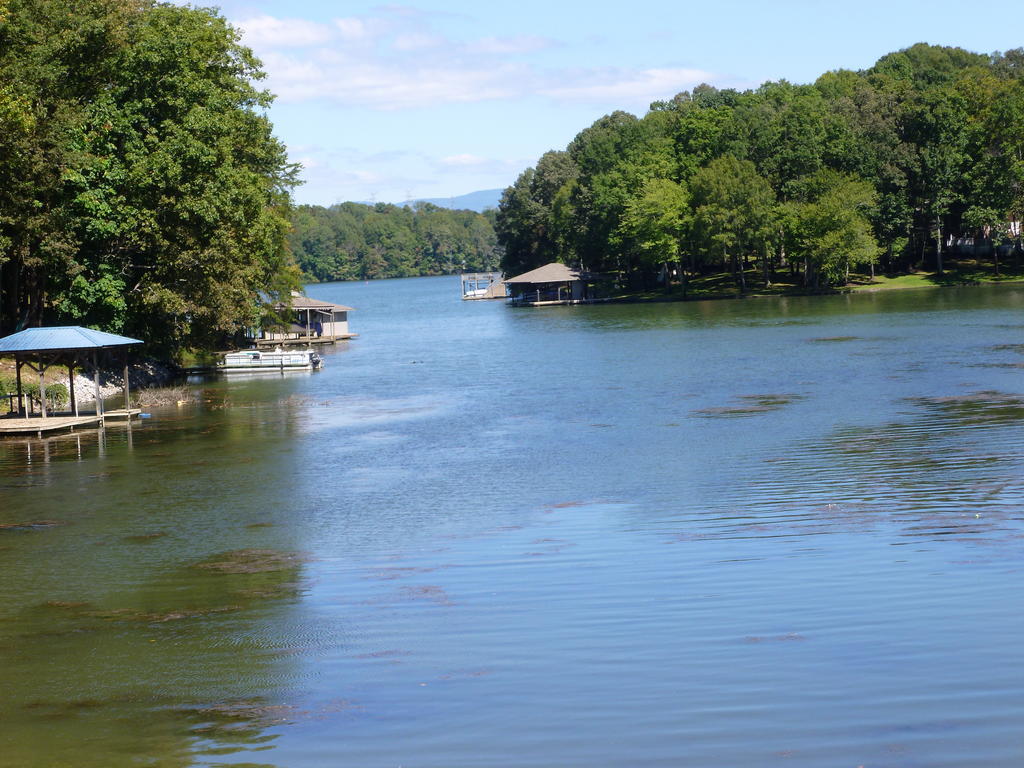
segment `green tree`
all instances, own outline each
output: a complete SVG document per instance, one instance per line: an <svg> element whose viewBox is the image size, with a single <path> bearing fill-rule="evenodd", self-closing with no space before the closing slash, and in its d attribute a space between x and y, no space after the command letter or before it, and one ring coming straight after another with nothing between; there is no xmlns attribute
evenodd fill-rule
<svg viewBox="0 0 1024 768"><path fill-rule="evenodd" d="M412 207L379 203L372 206L348 202L326 208L319 206L300 206L293 215L289 242L305 280L311 282L445 274L461 268L487 270L496 268L498 259L492 214L481 214L471 211L453 211L426 203Z"/></svg>
<svg viewBox="0 0 1024 768"><path fill-rule="evenodd" d="M224 19L210 11L134 0L85 0L70 4L49 0L12 0L1 30L0 69L34 111L29 129L24 132L0 207L0 227L9 243L4 267L0 322L11 324L74 320L122 330L169 352L182 346L215 346L234 331L254 323L265 300L285 295L298 279L285 246L294 172L264 113L272 97L252 84L263 76L259 63Z"/></svg>
<svg viewBox="0 0 1024 768"><path fill-rule="evenodd" d="M645 183L638 196L628 200L620 227L622 239L631 244L639 259L641 268L648 272L660 267L665 267L678 261L682 242L689 219L688 196L685 187L669 179L653 178Z"/></svg>
<svg viewBox="0 0 1024 768"><path fill-rule="evenodd" d="M741 291L746 291L745 260L750 253L759 253L764 258L769 258L767 243L774 229L776 210L775 197L768 182L759 174L752 161L739 159L731 155L723 155L695 173L690 186L693 211L693 228L695 241L705 252L719 257L735 275Z"/></svg>
<svg viewBox="0 0 1024 768"><path fill-rule="evenodd" d="M127 24L140 5L134 2L83 2L70 5L59 0L7 0L0 23L0 120L3 124L0 142L0 168L4 182L0 187L0 307L0 330L40 324L48 311L53 281L72 280L79 270L74 259L77 247L66 207L65 174L82 164L74 146L75 133L87 118L89 105L101 96L106 84L118 76L112 59L121 42Z"/></svg>
<svg viewBox="0 0 1024 768"><path fill-rule="evenodd" d="M793 188L799 198L789 203L792 223L791 236L794 242L793 253L804 258L805 268L805 285L816 287L847 283L851 267L872 264L880 250L872 232L870 214L876 202L876 192L870 184L854 177L829 170L825 170L804 179Z"/></svg>
<svg viewBox="0 0 1024 768"><path fill-rule="evenodd" d="M514 185L505 191L495 217L497 241L503 249L502 268L507 275L515 275L553 261L568 260L569 255L563 245L564 239L558 236L559 229L556 223L556 200L563 190L573 188L578 174L578 167L568 152L548 152L541 157L536 167L528 169L519 176Z"/></svg>

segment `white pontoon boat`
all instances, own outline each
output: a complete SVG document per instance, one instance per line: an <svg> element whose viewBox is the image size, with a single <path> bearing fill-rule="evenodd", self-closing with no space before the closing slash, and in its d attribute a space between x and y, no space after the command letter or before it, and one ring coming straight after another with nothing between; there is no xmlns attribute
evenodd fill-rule
<svg viewBox="0 0 1024 768"><path fill-rule="evenodd" d="M223 361L218 367L218 372L229 373L278 372L297 370L314 370L323 366L322 358L314 350L282 350L278 348L271 351L252 349L242 350L225 354Z"/></svg>

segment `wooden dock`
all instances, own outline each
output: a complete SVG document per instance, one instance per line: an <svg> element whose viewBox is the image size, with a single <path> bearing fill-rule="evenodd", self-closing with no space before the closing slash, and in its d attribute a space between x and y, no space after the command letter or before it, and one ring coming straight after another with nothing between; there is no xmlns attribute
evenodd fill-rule
<svg viewBox="0 0 1024 768"><path fill-rule="evenodd" d="M15 417L0 417L0 436L35 434L38 438L46 434L67 430L72 432L77 428L102 427L105 420L129 420L136 417L141 413L141 409L118 409L107 411L102 414L73 415L65 414L54 415L45 417L35 416L27 418Z"/></svg>
<svg viewBox="0 0 1024 768"><path fill-rule="evenodd" d="M108 420L128 420L140 416L142 411L138 408L133 408L129 409L115 409L106 411L103 413L103 417Z"/></svg>
<svg viewBox="0 0 1024 768"><path fill-rule="evenodd" d="M280 339L259 339L254 341L257 348L263 348L281 346L303 346L327 344L334 344L340 341L345 341L359 337L357 333L350 333L346 334L313 336L304 336L292 338Z"/></svg>

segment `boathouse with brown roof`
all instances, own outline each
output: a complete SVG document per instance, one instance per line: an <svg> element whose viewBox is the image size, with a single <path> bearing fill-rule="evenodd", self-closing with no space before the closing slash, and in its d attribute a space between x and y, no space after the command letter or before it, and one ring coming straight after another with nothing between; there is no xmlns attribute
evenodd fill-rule
<svg viewBox="0 0 1024 768"><path fill-rule="evenodd" d="M264 329L260 329L253 340L257 346L268 346L298 344L325 344L354 338L358 335L349 331L348 313L355 310L351 307L315 299L293 291L289 303L282 302L275 305L273 310L286 319L284 323Z"/></svg>
<svg viewBox="0 0 1024 768"><path fill-rule="evenodd" d="M581 273L563 264L555 262L547 264L525 273L505 280L509 290L510 301L514 304L532 306L581 303L588 300L587 285Z"/></svg>

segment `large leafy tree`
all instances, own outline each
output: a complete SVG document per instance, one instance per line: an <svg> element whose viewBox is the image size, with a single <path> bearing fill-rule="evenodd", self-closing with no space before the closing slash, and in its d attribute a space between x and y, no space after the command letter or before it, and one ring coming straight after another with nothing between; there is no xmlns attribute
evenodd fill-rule
<svg viewBox="0 0 1024 768"><path fill-rule="evenodd" d="M963 221L974 230L976 236L990 243L999 236L1015 239L1019 250L1021 234L1020 222L1024 219L1024 69L1016 65L1017 60L1024 62L1024 52L1012 51L996 57L991 71L977 71L961 83L961 89L970 103L968 110L973 117L969 125L970 154L977 159L969 172L970 190ZM995 266L998 272L997 250Z"/></svg>
<svg viewBox="0 0 1024 768"><path fill-rule="evenodd" d="M647 272L677 261L689 223L688 193L685 187L669 179L652 178L646 182L637 196L628 200L620 226L620 236L635 252L641 267Z"/></svg>
<svg viewBox="0 0 1024 768"><path fill-rule="evenodd" d="M953 212L954 207L963 203L965 192L964 183L972 161L967 152L967 126L968 120L963 101L954 91L946 89L931 89L918 97L908 108L908 120L914 141L918 148L918 161L911 179L926 225L934 239L937 271L941 274L943 270L943 245L946 217Z"/></svg>
<svg viewBox="0 0 1024 768"><path fill-rule="evenodd" d="M739 159L731 155L725 155L714 160L695 174L691 182L694 239L704 252L720 258L734 273L741 290L746 290L745 262L748 255L759 253L767 259L767 243L774 229L776 199L767 180L759 174L752 161Z"/></svg>
<svg viewBox="0 0 1024 768"><path fill-rule="evenodd" d="M851 267L872 264L880 250L873 234L870 216L876 202L876 193L871 185L855 177L830 170L823 170L802 180L793 186L797 199L788 203L792 223L790 235L793 242L792 253L804 259L806 285L813 287L846 283Z"/></svg>
<svg viewBox="0 0 1024 768"><path fill-rule="evenodd" d="M569 259L564 245L572 225L568 220L575 214L568 196L574 188L580 170L568 152L548 152L541 157L536 167L527 169L517 179L514 185L505 191L496 214L495 229L504 248L501 268L509 275L515 275L549 262Z"/></svg>
<svg viewBox="0 0 1024 768"><path fill-rule="evenodd" d="M13 154L8 195L0 202L0 227L8 241L0 321L5 325L73 320L136 335L168 351L184 346L212 346L232 332L255 322L262 303L285 293L298 279L285 244L295 172L264 113L272 96L253 84L263 76L259 63L224 19L212 11L139 0L11 0L2 28L6 40L0 55L0 69L34 110L23 139Z"/></svg>
<svg viewBox="0 0 1024 768"><path fill-rule="evenodd" d="M89 107L118 73L112 59L121 46L136 4L120 1L67 3L56 0L7 0L0 9L0 171L4 177L0 190L0 330L42 322L48 306L52 283L76 271L74 259L77 248L67 203L66 175L85 162L75 145L77 133L89 118Z"/></svg>

